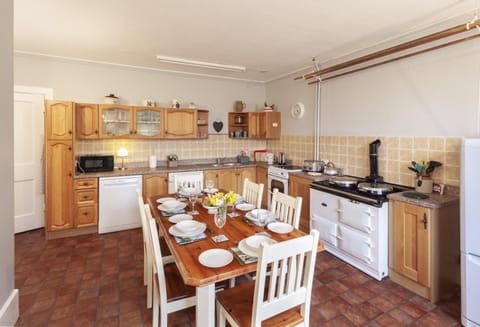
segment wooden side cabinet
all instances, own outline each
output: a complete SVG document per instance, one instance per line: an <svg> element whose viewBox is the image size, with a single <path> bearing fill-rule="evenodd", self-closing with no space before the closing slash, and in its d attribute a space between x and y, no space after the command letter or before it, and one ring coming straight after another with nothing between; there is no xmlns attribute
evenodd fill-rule
<svg viewBox="0 0 480 327"><path fill-rule="evenodd" d="M46 141L46 167L45 171L46 187L46 232L68 229L73 227L72 207L73 203L72 198L73 168L73 150L72 141L54 140Z"/></svg>
<svg viewBox="0 0 480 327"><path fill-rule="evenodd" d="M389 248L389 273L391 279L414 292L434 302L451 295L458 291L459 285L460 259L459 218L459 203L445 207L434 209L415 205L399 201L390 201Z"/></svg>
<svg viewBox="0 0 480 327"><path fill-rule="evenodd" d="M289 180L288 191L289 195L296 197L299 196L303 198L301 211L300 218L299 229L306 233L310 233L310 186L311 180L309 179L293 175L289 175Z"/></svg>
<svg viewBox="0 0 480 327"><path fill-rule="evenodd" d="M74 227L80 228L98 225L98 178L85 178L83 179L78 179L74 180L74 203L75 201L74 210Z"/></svg>
<svg viewBox="0 0 480 327"><path fill-rule="evenodd" d="M195 110L179 109L167 109L165 119L165 138L170 139L193 138L197 138L197 113Z"/></svg>
<svg viewBox="0 0 480 327"><path fill-rule="evenodd" d="M159 174L143 175L143 192L144 202L146 202L149 197L156 195L167 194L168 192L168 174Z"/></svg>
<svg viewBox="0 0 480 327"><path fill-rule="evenodd" d="M204 171L204 180L210 179L214 181L215 188L219 188L227 191L231 190L238 194L242 194L243 188L244 179L247 178L254 183L256 180L256 171L255 167L248 167L246 168L226 168L222 169L208 170Z"/></svg>
<svg viewBox="0 0 480 327"><path fill-rule="evenodd" d="M281 135L281 112L245 112L241 113L233 112L228 112L228 126L229 136L232 138L241 138L264 139L278 139Z"/></svg>

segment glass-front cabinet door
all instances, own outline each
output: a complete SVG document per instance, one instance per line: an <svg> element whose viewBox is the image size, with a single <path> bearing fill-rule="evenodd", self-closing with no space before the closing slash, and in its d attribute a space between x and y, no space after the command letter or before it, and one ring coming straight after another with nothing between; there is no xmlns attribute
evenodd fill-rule
<svg viewBox="0 0 480 327"><path fill-rule="evenodd" d="M135 108L135 128L134 133L136 137L149 138L158 138L163 137L163 110L155 108Z"/></svg>
<svg viewBox="0 0 480 327"><path fill-rule="evenodd" d="M100 131L101 133L100 138L122 138L129 137L132 132L131 124L132 120L132 108L127 106L115 105L100 105L100 110L99 110L101 125Z"/></svg>

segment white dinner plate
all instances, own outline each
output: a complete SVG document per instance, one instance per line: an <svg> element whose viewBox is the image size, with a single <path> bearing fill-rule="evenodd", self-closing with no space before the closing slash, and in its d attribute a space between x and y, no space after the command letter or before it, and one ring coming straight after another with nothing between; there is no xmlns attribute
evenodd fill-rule
<svg viewBox="0 0 480 327"><path fill-rule="evenodd" d="M181 221L190 220L194 219L192 218L194 217L188 214L177 214L172 216L167 220L172 223L177 223Z"/></svg>
<svg viewBox="0 0 480 327"><path fill-rule="evenodd" d="M160 198L156 200L158 204L159 203L161 204L167 201L171 201L176 199L175 198L169 197L162 197L164 198Z"/></svg>
<svg viewBox="0 0 480 327"><path fill-rule="evenodd" d="M279 222L273 222L269 224L268 223L267 228L270 230L276 233L283 234L293 231L293 226L287 223Z"/></svg>
<svg viewBox="0 0 480 327"><path fill-rule="evenodd" d="M200 234L204 232L206 228L206 224L200 223L198 229L188 232L183 232L177 229L175 224L169 228L169 233L174 236L181 237L188 237Z"/></svg>
<svg viewBox="0 0 480 327"><path fill-rule="evenodd" d="M203 190L203 192L212 194L217 192L220 191L216 188L211 188L210 190L206 188L206 189Z"/></svg>
<svg viewBox="0 0 480 327"><path fill-rule="evenodd" d="M199 229L201 224L202 226L203 224L197 221L193 220L185 220L178 222L176 225L176 229L181 232L186 233L191 233Z"/></svg>
<svg viewBox="0 0 480 327"><path fill-rule="evenodd" d="M258 257L258 249L256 252L255 250L250 248L246 243L246 239L243 239L243 240L239 242L238 247L243 253L252 257Z"/></svg>
<svg viewBox="0 0 480 327"><path fill-rule="evenodd" d="M180 210L186 207L187 204L183 202L179 202L177 203L179 204L174 207L167 207L162 204L161 203L158 207L158 209L166 212L172 212Z"/></svg>
<svg viewBox="0 0 480 327"><path fill-rule="evenodd" d="M247 203L243 202L245 203L241 203L237 205L236 206L237 209L243 211L249 211L255 209L255 206L253 204Z"/></svg>
<svg viewBox="0 0 480 327"><path fill-rule="evenodd" d="M210 249L202 252L198 258L199 262L203 265L207 267L213 268L217 268L225 266L229 264L233 260L233 256L231 252L227 250L223 249Z"/></svg>

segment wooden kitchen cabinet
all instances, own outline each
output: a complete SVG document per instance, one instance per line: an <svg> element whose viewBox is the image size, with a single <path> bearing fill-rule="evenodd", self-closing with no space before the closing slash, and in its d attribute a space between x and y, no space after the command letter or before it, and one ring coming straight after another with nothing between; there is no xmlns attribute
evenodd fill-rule
<svg viewBox="0 0 480 327"><path fill-rule="evenodd" d="M134 107L133 116L133 128L132 133L133 137L137 138L148 139L156 139L164 137L164 109L159 108L141 107Z"/></svg>
<svg viewBox="0 0 480 327"><path fill-rule="evenodd" d="M45 192L46 204L46 231L55 231L72 228L73 226L72 207L73 203L72 199L73 175L74 171L73 148L72 141L56 140L47 140L46 147L46 165L45 170L46 188Z"/></svg>
<svg viewBox="0 0 480 327"><path fill-rule="evenodd" d="M45 100L45 126L46 136L45 136L47 140L72 140L74 123L73 120L73 102L63 101L49 100Z"/></svg>
<svg viewBox="0 0 480 327"><path fill-rule="evenodd" d="M280 138L281 132L281 112L248 112L242 113L234 112L230 112L228 118L228 124L229 136L232 138L247 138L245 137L256 139L276 139Z"/></svg>
<svg viewBox="0 0 480 327"><path fill-rule="evenodd" d="M149 197L156 195L168 194L168 174L164 173L165 174L161 174L143 175L143 195L145 203Z"/></svg>
<svg viewBox="0 0 480 327"><path fill-rule="evenodd" d="M75 103L75 118L76 116L75 125L75 130L76 138L81 139L99 139L99 121L98 104Z"/></svg>
<svg viewBox="0 0 480 327"><path fill-rule="evenodd" d="M391 279L414 292L434 302L451 295L459 289L459 258L460 254L459 247L459 210L458 203L446 207L433 209L415 205L400 201L391 201L390 221L389 242L389 273Z"/></svg>
<svg viewBox="0 0 480 327"><path fill-rule="evenodd" d="M78 179L74 180L74 227L79 228L94 226L98 225L98 178L85 178L83 179Z"/></svg>
<svg viewBox="0 0 480 327"><path fill-rule="evenodd" d="M166 109L165 118L165 138L169 139L196 138L197 136L197 110L179 109Z"/></svg>
<svg viewBox="0 0 480 327"><path fill-rule="evenodd" d="M244 179L247 178L251 181L256 182L256 172L255 167L248 167L246 168L227 168L212 170L208 170L204 171L204 180L209 179L214 180L215 185L214 187L227 191L231 190L238 194L242 194L243 188Z"/></svg>
<svg viewBox="0 0 480 327"><path fill-rule="evenodd" d="M310 186L311 180L303 177L293 175L289 175L289 179L288 190L289 195L296 197L299 196L303 198L301 211L300 218L299 229L307 234L310 233Z"/></svg>
<svg viewBox="0 0 480 327"><path fill-rule="evenodd" d="M268 205L268 169L264 167L257 166L256 169L256 182L259 184L263 184L264 188L262 198L262 207L267 209Z"/></svg>
<svg viewBox="0 0 480 327"><path fill-rule="evenodd" d="M126 106L114 104L100 104L99 107L99 119L100 125L99 134L99 138L103 139L114 138L129 138L132 133L133 115L133 108L129 106Z"/></svg>

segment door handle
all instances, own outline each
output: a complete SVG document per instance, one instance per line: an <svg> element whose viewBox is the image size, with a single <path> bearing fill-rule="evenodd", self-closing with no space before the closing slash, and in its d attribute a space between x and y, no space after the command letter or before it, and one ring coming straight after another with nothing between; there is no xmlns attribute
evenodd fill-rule
<svg viewBox="0 0 480 327"><path fill-rule="evenodd" d="M427 219L427 215L425 212L424 215L422 222L424 225L424 229L427 229L427 225L428 221Z"/></svg>

